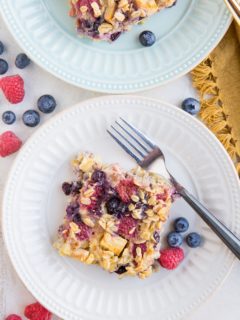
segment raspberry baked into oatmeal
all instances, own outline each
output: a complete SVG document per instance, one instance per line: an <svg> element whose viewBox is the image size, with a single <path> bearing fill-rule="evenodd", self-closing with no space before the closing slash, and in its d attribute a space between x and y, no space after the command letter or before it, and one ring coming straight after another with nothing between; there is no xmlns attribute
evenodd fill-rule
<svg viewBox="0 0 240 320"><path fill-rule="evenodd" d="M123 275L137 276L143 278L149 277L159 264L156 260L160 255L160 236L163 224L167 220L172 201L174 191L167 181L160 176L137 167L129 172L125 172L116 164L105 165L91 153L82 153L72 161L73 168L76 175L76 180L70 183L64 182L62 186L63 191L68 197L68 203L64 220L58 231L58 238L54 245L61 255L74 258L86 264L98 264L105 270Z"/></svg>
<svg viewBox="0 0 240 320"><path fill-rule="evenodd" d="M82 35L95 39L114 41L124 32L129 30L132 25L136 24L157 12L165 8L173 6L177 0L70 0L70 15L76 18L77 31Z"/></svg>

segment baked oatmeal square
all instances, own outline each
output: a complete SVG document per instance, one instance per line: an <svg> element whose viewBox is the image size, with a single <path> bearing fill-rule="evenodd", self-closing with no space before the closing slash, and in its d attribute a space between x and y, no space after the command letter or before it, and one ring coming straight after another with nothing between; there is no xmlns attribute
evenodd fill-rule
<svg viewBox="0 0 240 320"><path fill-rule="evenodd" d="M116 164L104 164L91 153L82 153L71 162L77 179L71 182L64 182L62 186L63 191L68 198L68 203L64 220L58 231L58 239L54 244L60 255L72 257L86 264L97 264L107 271L125 275L137 276L143 278L150 276L157 265L156 261L160 255L160 236L164 222L167 220L172 201L172 196L174 191L168 181L153 172L149 172L139 167L127 172L122 169Z"/></svg>

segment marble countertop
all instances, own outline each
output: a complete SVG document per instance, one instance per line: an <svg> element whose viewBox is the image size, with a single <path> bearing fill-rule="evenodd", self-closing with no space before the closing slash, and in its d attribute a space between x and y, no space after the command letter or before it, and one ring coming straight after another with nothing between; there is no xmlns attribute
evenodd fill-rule
<svg viewBox="0 0 240 320"><path fill-rule="evenodd" d="M36 108L36 102L39 96L43 94L52 94L56 99L58 105L54 114L78 102L94 97L100 96L101 94L84 90L65 83L40 68L34 63L24 70L16 69L14 65L15 56L22 51L13 39L0 17L0 40L4 42L7 49L3 56L9 63L10 68L7 75L19 73L25 79L26 96L23 102L17 105L10 105L0 94L0 106L1 114L6 110L13 110L16 114L18 119L16 123L10 127L5 125L0 120L0 133L10 129L14 131L24 142L36 129L26 127L21 120L21 116L24 111L31 108ZM226 320L240 320L240 314L239 302L240 296L240 262L236 261L233 268L225 282L214 295L188 318L190 320L207 320L211 319ZM22 311L25 305L32 303L34 299L21 282L13 269L5 251L0 232L0 318L3 319L8 313L14 313L22 315ZM191 83L191 79L188 74L164 86L143 92L138 94L141 95L166 101L174 105L179 106L182 100L187 97L196 95ZM13 155L9 157L0 159L0 197L1 199L2 193L9 169L16 155ZM53 114L42 116L41 123L50 118Z"/></svg>

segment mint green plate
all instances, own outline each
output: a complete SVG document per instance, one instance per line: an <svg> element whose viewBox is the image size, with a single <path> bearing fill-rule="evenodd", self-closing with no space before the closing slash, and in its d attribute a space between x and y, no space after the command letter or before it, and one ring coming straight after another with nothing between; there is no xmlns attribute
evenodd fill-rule
<svg viewBox="0 0 240 320"><path fill-rule="evenodd" d="M231 16L226 8L223 0L178 0L174 7L166 9L152 17L145 24L136 26L129 32L124 34L114 43L97 42L79 37L75 31L74 20L68 16L68 0L0 0L0 10L6 23L18 42L34 61L44 68L58 77L77 86L90 90L113 93L124 93L138 91L161 85L188 72L204 58L218 43L226 31L231 21ZM153 30L157 37L157 42L153 47L147 48L142 47L138 40L138 36L142 30Z"/></svg>

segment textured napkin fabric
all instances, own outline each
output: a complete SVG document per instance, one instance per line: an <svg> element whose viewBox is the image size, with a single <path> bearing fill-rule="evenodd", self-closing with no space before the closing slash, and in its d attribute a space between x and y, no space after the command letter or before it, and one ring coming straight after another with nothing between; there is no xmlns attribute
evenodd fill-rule
<svg viewBox="0 0 240 320"><path fill-rule="evenodd" d="M240 175L240 27L233 23L223 39L210 55L198 66L192 72L193 85L200 92L201 109L200 118L217 137L225 147L235 164L239 175Z"/></svg>

